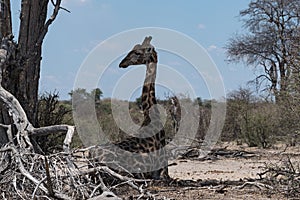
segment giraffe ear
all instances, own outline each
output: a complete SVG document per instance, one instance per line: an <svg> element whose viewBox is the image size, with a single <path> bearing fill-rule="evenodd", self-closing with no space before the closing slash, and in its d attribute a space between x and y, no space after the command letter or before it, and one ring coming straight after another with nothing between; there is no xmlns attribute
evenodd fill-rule
<svg viewBox="0 0 300 200"><path fill-rule="evenodd" d="M136 50L141 49L141 45L139 44L138 44L134 46L133 50Z"/></svg>

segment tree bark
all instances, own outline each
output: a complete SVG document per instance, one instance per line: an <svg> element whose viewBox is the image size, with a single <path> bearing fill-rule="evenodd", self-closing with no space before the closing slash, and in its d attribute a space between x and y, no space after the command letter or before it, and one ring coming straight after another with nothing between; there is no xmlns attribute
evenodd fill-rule
<svg viewBox="0 0 300 200"><path fill-rule="evenodd" d="M4 0L0 1L0 38L5 37L10 34L12 33L12 28L11 13L10 4L10 0Z"/></svg>
<svg viewBox="0 0 300 200"><path fill-rule="evenodd" d="M19 35L18 42L18 51L16 56L19 63L18 69L20 68L18 75L18 82L16 83L13 77L10 77L8 81L7 89L13 93L21 103L28 117L30 122L34 125L36 124L37 104L38 96L38 87L40 75L40 67L42 48L41 44L37 43L43 30L47 15L48 0L22 0L21 14L20 19L21 19Z"/></svg>
<svg viewBox="0 0 300 200"><path fill-rule="evenodd" d="M2 42L2 39L12 34L12 26L11 17L10 0L3 0L1 1L0 2L0 42ZM10 118L7 113L7 109L0 104L0 112L1 110L0 119L0 123L10 124L11 121ZM6 133L6 129L4 127L0 127L0 145L3 144L7 143L9 140L7 137ZM4 66L2 66L3 72L7 68L7 64L5 62Z"/></svg>

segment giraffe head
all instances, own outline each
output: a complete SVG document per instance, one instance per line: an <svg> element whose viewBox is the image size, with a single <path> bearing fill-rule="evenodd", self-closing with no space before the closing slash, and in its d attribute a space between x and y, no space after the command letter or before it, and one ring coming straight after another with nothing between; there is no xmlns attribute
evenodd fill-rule
<svg viewBox="0 0 300 200"><path fill-rule="evenodd" d="M154 47L150 44L150 42L152 38L150 35L149 37L145 37L145 38L142 44L138 44L134 46L134 47L121 62L119 65L119 67L124 68L126 68L131 65L136 65L153 63L157 63L157 54Z"/></svg>

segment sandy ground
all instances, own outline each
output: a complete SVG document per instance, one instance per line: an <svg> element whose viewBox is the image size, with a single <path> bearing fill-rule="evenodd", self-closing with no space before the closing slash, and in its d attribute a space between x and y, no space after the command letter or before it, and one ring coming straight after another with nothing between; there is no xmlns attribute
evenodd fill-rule
<svg viewBox="0 0 300 200"><path fill-rule="evenodd" d="M278 145L270 149L252 148L245 146L238 146L233 143L222 143L214 148L222 148L226 147L226 150L239 152L241 151L250 153L249 156L218 156L212 159L202 161L197 158L179 159L169 160L169 175L174 179L176 184L149 184L146 190L155 195L155 200L196 200L200 199L211 200L215 199L222 200L251 200L255 199L262 200L300 200L300 193L295 197L291 198L284 194L263 186L259 187L249 184L242 187L244 183L251 179L254 180L259 178L258 173L266 171L266 165L281 165L288 157L293 163L297 161L300 171L300 145L288 148L284 145ZM115 193L124 199L138 199L138 194L129 188ZM200 186L194 186L193 183L205 182L206 181L216 180L219 184ZM193 182L191 185L176 185L178 180L187 183ZM227 184L227 180L236 184Z"/></svg>
<svg viewBox="0 0 300 200"><path fill-rule="evenodd" d="M198 161L193 159L175 160L171 160L170 162L171 166L173 163L177 164L169 167L169 171L170 175L174 178L183 179L187 178L195 180L202 179L234 180L238 180L246 178L258 178L257 174L263 171L266 163L273 163L280 162L280 157L275 155L284 150L284 146L277 149L270 149L266 150L257 148L250 148L243 146L238 146L234 144L230 143L225 143L217 147L219 148L226 147L226 149L231 150L237 150L248 151L255 154L250 158L227 158L221 157L214 159L216 160ZM289 150L295 152L298 150L294 149Z"/></svg>
<svg viewBox="0 0 300 200"><path fill-rule="evenodd" d="M178 164L175 166L170 166L169 171L171 177L178 179L183 179L187 178L195 180L202 179L212 179L210 178L221 180L237 180L245 178L257 178L257 173L262 172L262 168L265 162L262 160L258 160L256 161L252 159L250 160L238 160L233 158L229 158L225 160L207 161L200 162L202 161L185 160L181 161L172 161Z"/></svg>
<svg viewBox="0 0 300 200"><path fill-rule="evenodd" d="M171 160L170 162L169 173L172 178L180 180L209 180L214 179L223 181L228 180L235 181L259 178L258 173L265 171L266 164L277 164L282 163L282 159L286 158L286 155L290 157L292 161L300 161L300 146L294 147L290 147L286 149L284 145L280 145L274 148L270 149L248 148L244 146L237 146L233 144L222 144L221 147L228 146L227 149L238 150L243 150L252 152L254 156L250 158L230 158L222 157L212 160L207 160L203 161L187 159L179 160ZM289 198L282 194L266 189L260 189L254 186L247 186L242 188L238 186L225 186L219 185L221 186L208 187L210 186L202 187L165 187L157 189L158 198L166 197L169 199L183 199L187 200L198 199L259 199L263 200L270 199L300 199L300 195L296 198ZM223 187L222 192L218 192L220 187Z"/></svg>

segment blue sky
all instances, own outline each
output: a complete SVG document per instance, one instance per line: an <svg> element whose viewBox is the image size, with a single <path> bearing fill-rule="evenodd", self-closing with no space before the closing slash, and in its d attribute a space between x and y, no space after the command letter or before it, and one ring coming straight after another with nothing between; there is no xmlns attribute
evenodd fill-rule
<svg viewBox="0 0 300 200"><path fill-rule="evenodd" d="M180 32L190 37L201 45L207 52L218 68L224 82L226 93L235 89L241 86L245 86L248 81L254 79L254 73L248 68L240 64L227 63L224 48L229 38L232 37L235 33L243 31L242 24L238 16L240 10L247 8L250 0L192 0L188 1L176 0L167 0L163 1L159 0L146 1L136 0L121 1L115 0L63 0L63 6L72 12L70 13L61 11L58 17L49 30L44 43L40 85L40 92L58 90L62 99L69 99L68 93L72 90L79 69L84 60L99 43L114 35L127 30L146 27L158 27L170 29ZM99 87L103 90L105 98L111 96L111 91L115 82L122 74L126 72L119 69L116 61L111 64L114 69L111 73L108 71L103 81L99 83ZM188 64L183 60L159 51L161 60L168 66L177 65L178 69L182 66ZM205 88L205 83L199 78L199 88L196 80L190 82L195 89L196 96L204 98L209 98L209 94ZM14 23L15 27L14 32L16 35L18 30L17 19L20 8L16 5L13 5ZM165 92L162 87L157 96L162 99ZM189 91L186 91L182 88L177 92L189 95ZM133 99L141 93L138 89L133 95ZM137 42L141 42L143 38L137 38ZM127 49L129 50L133 47L128 45ZM141 81L144 77L140 77Z"/></svg>

